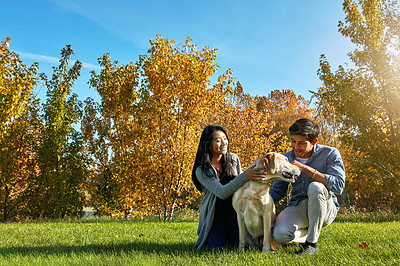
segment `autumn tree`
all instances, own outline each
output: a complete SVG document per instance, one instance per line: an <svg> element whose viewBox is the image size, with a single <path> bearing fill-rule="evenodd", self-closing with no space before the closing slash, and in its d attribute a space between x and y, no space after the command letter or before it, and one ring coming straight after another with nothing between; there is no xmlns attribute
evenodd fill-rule
<svg viewBox="0 0 400 266"><path fill-rule="evenodd" d="M35 173L36 160L34 153L38 140L38 133L40 126L38 115L39 109L37 101L33 98L32 93L34 86L38 83L37 71L39 66L35 63L29 68L23 63L15 52L10 51L9 46L11 38L7 37L4 42L0 42L0 220L4 221L17 218L26 211L26 201L24 194L31 178Z"/></svg>
<svg viewBox="0 0 400 266"><path fill-rule="evenodd" d="M292 125L295 120L302 118L312 118L314 115L313 111L310 107L310 102L300 95L297 96L292 90L288 89L282 90L274 90L270 92L268 96L269 104L268 108L270 112L271 120L275 122L275 131L288 132L288 128Z"/></svg>
<svg viewBox="0 0 400 266"><path fill-rule="evenodd" d="M105 198L109 199L109 203L121 212L132 211L132 215L156 215L163 219L171 217L177 208L190 204L192 198L197 197L191 179L191 169L202 128L208 123L215 122L214 114L219 104L227 95L219 89L228 77L221 77L214 87L210 87L210 78L219 67L215 64L216 50L206 47L199 50L189 37L183 44L175 45L175 42L158 36L156 40L150 40L151 47L146 55L141 56L136 64L120 65L116 62L112 63L107 55L99 62L103 69L99 75L93 73L91 83L99 92L102 98L100 106L88 101L87 110L88 114L84 121L86 135L95 132L90 138L94 148L101 143L112 150L109 158L102 161L108 166L97 177L109 186L98 187L97 195L103 193L103 210L112 212L111 208L106 208Z"/></svg>
<svg viewBox="0 0 400 266"><path fill-rule="evenodd" d="M0 42L0 86L0 139L6 131L6 127L19 116L26 111L28 102L30 100L33 88L37 83L37 76L38 64L35 63L30 67L25 66L17 54L9 49L11 38L6 36L5 41Z"/></svg>
<svg viewBox="0 0 400 266"><path fill-rule="evenodd" d="M59 67L53 67L53 74L51 80L44 74L40 75L47 88L47 100L43 107L44 113L44 122L40 145L38 152L40 174L31 184L29 195L32 215L48 217L57 217L62 218L68 216L80 215L85 199L82 186L85 180L86 170L85 160L82 154L83 143L79 133L74 126L80 121L80 104L75 93L71 95L71 89L76 79L79 77L82 64L78 61L69 69L69 58L74 53L68 44L61 52L61 57Z"/></svg>
<svg viewBox="0 0 400 266"><path fill-rule="evenodd" d="M375 208L379 206L389 206L395 210L400 207L398 202L400 169L397 160L400 154L400 110L399 106L400 98L399 88L400 80L399 64L400 56L400 21L398 5L396 1L372 0L362 0L356 1L344 0L343 7L346 16L344 22L339 22L339 31L344 36L350 38L357 48L349 53L349 57L354 64L354 68L340 66L334 74L325 56L321 55L319 75L324 84L325 89L320 94L324 104L335 111L335 123L339 124L338 133L342 142L353 149L353 153L350 159L352 167L348 171L348 186L359 205L369 208Z"/></svg>
<svg viewBox="0 0 400 266"><path fill-rule="evenodd" d="M277 147L273 147L277 150L279 146L286 146L285 153L290 147L290 140L289 127L297 120L301 118L308 118L313 119L315 114L313 109L310 106L310 102L300 95L296 95L292 90L288 89L271 91L267 97L262 97L259 101L258 106L265 109L269 117L269 121L274 124L270 132L276 135L274 143Z"/></svg>
<svg viewBox="0 0 400 266"><path fill-rule="evenodd" d="M209 90L210 79L218 67L215 63L216 51L207 47L200 50L193 44L191 39L187 38L184 43L175 46L175 42L158 36L156 40L150 40L151 47L148 53L140 58L139 63L143 80L140 89L141 93L140 108L140 132L142 139L132 151L133 158L142 158L142 161L135 161L139 169L145 169L138 177L137 185L143 188L141 195L134 195L136 202L141 203L141 210L151 209L154 214L158 215L163 219L170 217L174 214L176 207L190 202L190 195L185 194L188 190L192 191L191 170L193 163L199 135L201 131L200 124L209 112L210 108L217 99L211 97Z"/></svg>
<svg viewBox="0 0 400 266"><path fill-rule="evenodd" d="M235 80L232 76L232 70L228 70L227 72L220 76L217 83L213 89L216 98L220 100L215 103L214 110L208 115L208 119L204 121L207 124L217 123L225 127L228 131L230 139L230 150L238 155L241 160L242 167L248 167L255 159L269 151L283 152L285 149L284 145L276 145L279 134L272 132L274 123L270 118L270 113L263 108L260 108L260 97L253 97L248 94L245 94L240 83Z"/></svg>
<svg viewBox="0 0 400 266"><path fill-rule="evenodd" d="M103 68L99 74L92 72L90 83L92 87L96 88L101 98L101 103L97 104L91 99L85 100L85 110L82 125L82 131L88 151L92 159L91 166L92 185L90 189L93 199L93 204L98 214L107 214L124 213L132 209L132 201L126 196L135 191L136 170L129 159L130 151L135 147L139 133L137 132L139 115L137 111L139 75L137 65L133 63L122 65L111 61L109 54L105 54L102 58L99 58L99 65Z"/></svg>

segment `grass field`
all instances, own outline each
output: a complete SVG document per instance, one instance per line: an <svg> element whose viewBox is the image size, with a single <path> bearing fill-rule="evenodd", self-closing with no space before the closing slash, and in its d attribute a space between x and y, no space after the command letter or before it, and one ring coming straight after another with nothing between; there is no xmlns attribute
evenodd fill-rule
<svg viewBox="0 0 400 266"><path fill-rule="evenodd" d="M216 252L197 251L193 246L196 239L197 221L174 221L170 222L148 221L134 221L98 218L85 218L80 220L57 222L15 223L0 224L0 265L400 265L400 222L383 220L363 222L355 219L348 221L341 219L324 229L319 242L320 252L314 256L295 256L296 246L283 247L274 253L264 254L257 250L249 250L241 252L235 249Z"/></svg>

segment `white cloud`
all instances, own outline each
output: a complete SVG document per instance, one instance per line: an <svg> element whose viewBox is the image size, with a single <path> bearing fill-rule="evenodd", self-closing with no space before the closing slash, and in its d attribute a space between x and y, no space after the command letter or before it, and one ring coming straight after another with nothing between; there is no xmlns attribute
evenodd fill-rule
<svg viewBox="0 0 400 266"><path fill-rule="evenodd" d="M19 51L13 51L16 53L22 58L29 59L40 62L55 63L59 63L59 58L49 56L45 55L41 55L35 54ZM101 70L101 67L95 65L90 63L82 62L82 67L87 69L94 70ZM77 61L75 60L71 60L71 63L73 64Z"/></svg>
<svg viewBox="0 0 400 266"><path fill-rule="evenodd" d="M82 62L82 67L87 69L94 70L101 70L101 67L94 65L94 64Z"/></svg>
<svg viewBox="0 0 400 266"><path fill-rule="evenodd" d="M16 53L22 58L24 58L38 61L42 62L53 63L57 63L59 62L59 58L47 56L45 55L40 55L28 53L20 51L13 51Z"/></svg>

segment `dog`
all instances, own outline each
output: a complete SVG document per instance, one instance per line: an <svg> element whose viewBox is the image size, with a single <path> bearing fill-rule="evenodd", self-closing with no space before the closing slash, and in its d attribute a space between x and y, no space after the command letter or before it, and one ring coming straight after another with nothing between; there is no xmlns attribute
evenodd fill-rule
<svg viewBox="0 0 400 266"><path fill-rule="evenodd" d="M255 165L255 169L263 170L267 173L267 177L259 181L248 181L233 194L232 200L232 204L237 214L237 219L239 230L239 249L243 250L246 244L250 246L262 247L263 252L269 252L271 249L272 234L271 229L275 220L275 206L272 198L269 193L271 181L277 179L292 183L296 181L297 176L302 172L299 168L291 164L285 156L278 153L268 152L263 156L255 160L251 165Z"/></svg>

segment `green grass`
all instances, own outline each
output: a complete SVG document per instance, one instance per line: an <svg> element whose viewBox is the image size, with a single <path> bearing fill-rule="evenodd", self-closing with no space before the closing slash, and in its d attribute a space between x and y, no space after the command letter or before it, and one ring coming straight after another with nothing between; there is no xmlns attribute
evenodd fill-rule
<svg viewBox="0 0 400 266"><path fill-rule="evenodd" d="M197 221L160 222L156 221L133 221L97 218L92 218L65 222L58 222L16 223L0 224L0 265L189 265L320 265L400 265L400 221L364 222L353 221L347 222L343 219L323 229L319 242L320 252L314 256L305 256L299 257L295 255L296 247L293 245L281 248L275 253L264 254L257 250L249 250L241 252L235 249L218 252L197 251L193 246L196 239ZM366 242L369 248L360 248L359 244Z"/></svg>

